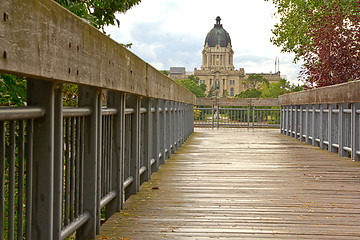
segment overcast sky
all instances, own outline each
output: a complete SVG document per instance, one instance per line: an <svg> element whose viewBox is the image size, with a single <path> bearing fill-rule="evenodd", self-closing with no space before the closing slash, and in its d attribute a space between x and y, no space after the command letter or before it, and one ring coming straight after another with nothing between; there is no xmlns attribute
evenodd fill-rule
<svg viewBox="0 0 360 240"><path fill-rule="evenodd" d="M131 9L125 14L118 15L120 22L120 28L114 27L105 28L114 40L121 43L132 43L131 51L144 60L159 70L167 70L171 67L186 67L186 71L192 71L196 68L200 69L202 62L201 53L203 49L206 35L213 27L217 16L221 16L223 27L230 35L234 52L234 65L236 69L245 68L245 73L267 73L275 71L275 58L279 56L281 75L286 75L289 81L295 83L300 69L300 64L292 64L293 55L280 53L280 49L272 45L269 39L272 35L271 30L278 20L273 15L275 9L271 1L266 3L262 0L143 0L139 5Z"/></svg>

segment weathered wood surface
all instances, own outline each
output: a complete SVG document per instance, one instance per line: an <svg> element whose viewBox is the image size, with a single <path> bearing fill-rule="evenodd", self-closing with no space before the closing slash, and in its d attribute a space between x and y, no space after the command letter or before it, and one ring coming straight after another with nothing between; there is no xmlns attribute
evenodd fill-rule
<svg viewBox="0 0 360 240"><path fill-rule="evenodd" d="M0 0L1 11L0 30L0 73L10 73L27 77L86 85L145 96L154 98L170 100L193 104L196 97L186 89L161 73L128 50L64 8L51 0Z"/></svg>
<svg viewBox="0 0 360 240"><path fill-rule="evenodd" d="M270 106L268 107L275 106L279 106L278 99L276 98L218 98L213 97L209 98L196 98L196 105L201 106L253 106Z"/></svg>
<svg viewBox="0 0 360 240"><path fill-rule="evenodd" d="M162 166L159 172L153 174L151 181L144 184L138 194L131 196L121 212L116 214L102 226L98 239L271 239L360 239L360 162L351 162L348 158L344 158L280 134L279 130L269 129L214 129L198 129L181 149Z"/></svg>
<svg viewBox="0 0 360 240"><path fill-rule="evenodd" d="M295 93L292 93L279 96L279 104L283 106L286 105L295 105L316 104L329 103L327 104L336 103L349 103L360 102L360 80L355 81L331 86L308 90Z"/></svg>

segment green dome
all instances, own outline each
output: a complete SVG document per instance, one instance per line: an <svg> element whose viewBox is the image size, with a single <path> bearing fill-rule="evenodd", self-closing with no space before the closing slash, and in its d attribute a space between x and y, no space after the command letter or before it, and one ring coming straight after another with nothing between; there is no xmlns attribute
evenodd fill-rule
<svg viewBox="0 0 360 240"><path fill-rule="evenodd" d="M222 24L220 24L221 18L218 16L216 19L216 24L214 24L214 28L207 34L205 41L205 46L207 43L209 47L215 47L218 43L220 46L221 47L227 47L230 42L230 47L231 45L231 39L229 34L222 26Z"/></svg>

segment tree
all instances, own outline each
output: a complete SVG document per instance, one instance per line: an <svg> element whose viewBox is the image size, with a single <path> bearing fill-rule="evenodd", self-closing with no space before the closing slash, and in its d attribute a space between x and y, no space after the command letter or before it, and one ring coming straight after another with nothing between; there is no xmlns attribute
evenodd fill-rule
<svg viewBox="0 0 360 240"><path fill-rule="evenodd" d="M223 92L222 98L227 98L228 96L228 91L224 89Z"/></svg>
<svg viewBox="0 0 360 240"><path fill-rule="evenodd" d="M165 70L161 70L160 72L164 74L166 76L168 76L169 75L169 71Z"/></svg>
<svg viewBox="0 0 360 240"><path fill-rule="evenodd" d="M251 89L246 89L246 90L241 92L234 97L238 98L259 98L261 95L262 94L261 89L253 88L249 88Z"/></svg>
<svg viewBox="0 0 360 240"><path fill-rule="evenodd" d="M278 96L285 94L290 92L290 86L289 82L284 79L280 79L279 81L275 83L271 83L269 86L265 85L262 86L262 89L261 98L278 98Z"/></svg>
<svg viewBox="0 0 360 240"><path fill-rule="evenodd" d="M24 78L8 74L0 74L0 106L23 106L26 101L26 96L27 92L26 87L26 81Z"/></svg>
<svg viewBox="0 0 360 240"><path fill-rule="evenodd" d="M262 76L258 74L250 74L248 78L241 83L250 88L258 88L260 87L262 83L266 83L264 84L269 85L269 81L267 79Z"/></svg>
<svg viewBox="0 0 360 240"><path fill-rule="evenodd" d="M300 55L304 60L304 64L301 72L301 76L307 88L319 87L342 83L352 80L360 79L360 16L359 12L350 16L342 6L340 0L336 0L333 5L324 4L320 7L323 13L321 16L313 11L307 12L307 18L311 23L310 27L314 30L308 33L312 41L310 44L302 46L303 49ZM358 2L360 11L360 0Z"/></svg>
<svg viewBox="0 0 360 240"><path fill-rule="evenodd" d="M291 52L295 53L295 62L299 59L302 52L303 46L309 46L313 40L310 34L316 27L312 24L312 20L307 17L310 10L313 13L314 17L322 16L327 13L326 9L322 8L324 4L330 6L336 4L338 4L343 11L345 16L359 15L359 0L344 0L340 1L336 0L299 0L295 1L291 0L271 0L277 9L275 15L279 17L280 23L276 24L272 32L274 36L271 38L271 42L275 45L282 48L282 52Z"/></svg>
<svg viewBox="0 0 360 240"><path fill-rule="evenodd" d="M188 79L175 79L175 81L186 88L190 91L197 97L205 97L205 94L202 88L198 85L192 80Z"/></svg>
<svg viewBox="0 0 360 240"><path fill-rule="evenodd" d="M211 87L208 92L207 97L212 97L216 95L215 88L216 87L212 86Z"/></svg>
<svg viewBox="0 0 360 240"><path fill-rule="evenodd" d="M120 26L120 21L116 17L115 13L123 13L141 2L141 0L54 0L78 16L84 19L88 22L95 27L104 31L104 26L115 25Z"/></svg>

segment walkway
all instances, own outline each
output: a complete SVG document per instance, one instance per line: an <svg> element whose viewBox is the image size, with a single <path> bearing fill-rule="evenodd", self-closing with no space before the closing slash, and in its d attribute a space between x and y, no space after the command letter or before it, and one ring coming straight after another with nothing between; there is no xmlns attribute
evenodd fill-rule
<svg viewBox="0 0 360 240"><path fill-rule="evenodd" d="M123 211L115 214L102 227L99 239L251 239L360 239L360 162L352 162L347 158L341 158L336 155L280 134L279 130L269 129L196 129L196 131L179 151L161 167L159 172L153 174L151 181L142 185L139 193L133 196L125 203Z"/></svg>

